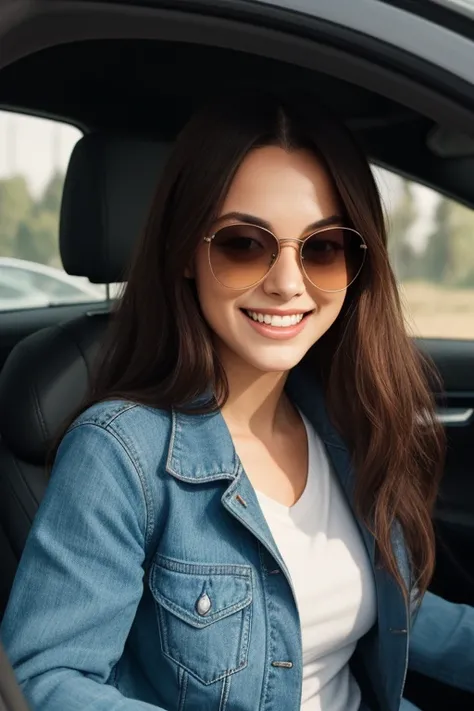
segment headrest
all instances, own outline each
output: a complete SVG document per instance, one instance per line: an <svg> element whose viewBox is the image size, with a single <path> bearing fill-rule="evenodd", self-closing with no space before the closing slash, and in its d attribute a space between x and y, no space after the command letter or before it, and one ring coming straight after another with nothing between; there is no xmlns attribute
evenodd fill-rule
<svg viewBox="0 0 474 711"><path fill-rule="evenodd" d="M60 225L60 251L64 268L70 275L85 276L95 283L123 282L128 267L134 242L144 225L154 192L162 171L169 149L169 144L102 133L93 133L82 137L74 148L67 171L62 201Z"/></svg>

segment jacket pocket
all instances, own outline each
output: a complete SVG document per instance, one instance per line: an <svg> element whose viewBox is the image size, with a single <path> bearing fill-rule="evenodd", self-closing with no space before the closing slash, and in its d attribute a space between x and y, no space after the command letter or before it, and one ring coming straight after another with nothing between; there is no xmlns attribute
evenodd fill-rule
<svg viewBox="0 0 474 711"><path fill-rule="evenodd" d="M211 684L242 669L247 665L252 615L252 570L250 566L219 564L194 564L166 558L158 554L155 558L150 569L150 589L155 601L162 648L164 654L203 683Z"/></svg>

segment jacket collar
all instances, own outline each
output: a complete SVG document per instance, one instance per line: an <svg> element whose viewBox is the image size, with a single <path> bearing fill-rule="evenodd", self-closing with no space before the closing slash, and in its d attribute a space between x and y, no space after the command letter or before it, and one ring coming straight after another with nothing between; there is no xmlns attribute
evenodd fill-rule
<svg viewBox="0 0 474 711"><path fill-rule="evenodd" d="M192 483L208 482L220 479L234 479L239 471L240 463L231 436L224 419L220 412L209 414L186 414L172 410L172 429L166 467L167 472L179 479Z"/></svg>
<svg viewBox="0 0 474 711"><path fill-rule="evenodd" d="M228 428L220 412L202 415L186 414L172 410L172 430L166 468L169 473L179 479L189 482L208 482L220 479L235 479L240 470L240 463ZM290 397L311 423L327 447L339 451L338 460L344 459L343 472L338 465L337 472L344 486L347 485L349 456L346 446L330 422L326 411L323 392L321 386L306 375L300 366L290 373L286 386Z"/></svg>

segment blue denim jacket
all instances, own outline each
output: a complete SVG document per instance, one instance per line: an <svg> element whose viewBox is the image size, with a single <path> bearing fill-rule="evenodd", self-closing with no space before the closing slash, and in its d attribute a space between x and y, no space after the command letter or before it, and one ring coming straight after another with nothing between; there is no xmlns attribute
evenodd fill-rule
<svg viewBox="0 0 474 711"><path fill-rule="evenodd" d="M2 629L3 640L25 694L34 711L254 711L298 711L300 706L302 658L299 620L288 572L273 540L250 483L241 466L222 416L169 413L117 400L95 405L77 419L61 444L48 490L35 520L22 557ZM352 667L362 689L364 708L398 711L407 667L410 615L399 588L374 561L374 539L365 527L359 526L372 563L377 593L377 624L358 644ZM353 478L348 451L328 421L321 392L310 388L297 373L289 378L290 395L318 431L351 503ZM395 528L392 540L401 573L410 587L410 572L402 537Z"/></svg>

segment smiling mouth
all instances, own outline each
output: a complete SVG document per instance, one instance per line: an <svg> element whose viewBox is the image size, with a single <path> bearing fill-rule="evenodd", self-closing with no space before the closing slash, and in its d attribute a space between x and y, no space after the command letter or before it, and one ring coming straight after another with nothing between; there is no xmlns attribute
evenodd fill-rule
<svg viewBox="0 0 474 711"><path fill-rule="evenodd" d="M284 315L268 314L245 309L240 310L250 319L257 323L268 326L278 328L288 328L297 326L305 318L310 315L313 311L302 312L298 313Z"/></svg>

